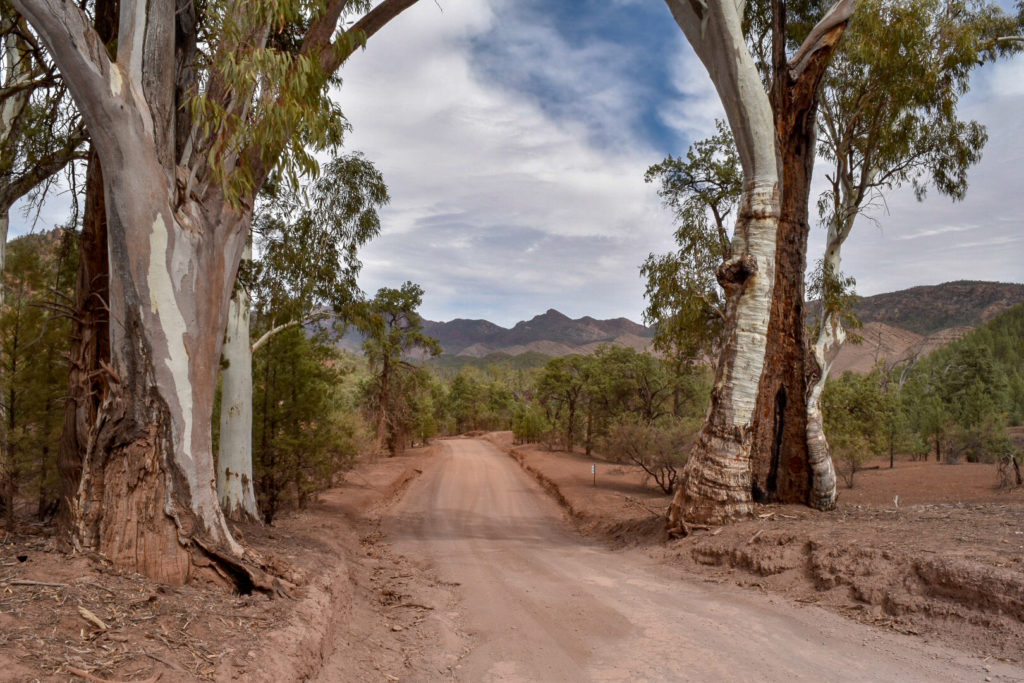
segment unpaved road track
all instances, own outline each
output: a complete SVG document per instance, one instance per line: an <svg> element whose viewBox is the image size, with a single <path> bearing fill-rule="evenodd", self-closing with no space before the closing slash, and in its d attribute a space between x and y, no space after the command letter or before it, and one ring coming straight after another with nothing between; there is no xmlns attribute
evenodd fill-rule
<svg viewBox="0 0 1024 683"><path fill-rule="evenodd" d="M747 590L693 581L641 551L612 551L581 538L569 528L559 508L515 462L491 444L476 440L444 441L442 452L384 516L383 526L396 552L429 562L440 579L455 585L461 628L471 636L470 646L454 675L465 681L531 680L536 681L636 680L975 681L1024 680L1024 670L994 660L985 661L902 635L858 624L815 607L794 605Z"/></svg>

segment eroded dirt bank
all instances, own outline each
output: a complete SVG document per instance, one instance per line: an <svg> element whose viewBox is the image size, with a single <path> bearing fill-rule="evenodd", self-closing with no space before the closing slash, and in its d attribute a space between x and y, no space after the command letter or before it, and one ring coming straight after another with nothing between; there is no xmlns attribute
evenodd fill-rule
<svg viewBox="0 0 1024 683"><path fill-rule="evenodd" d="M117 574L97 556L71 556L57 551L45 528L23 524L19 534L0 533L0 681L137 680L187 681L194 680L293 681L320 674L326 663L344 652L348 662L344 680L387 680L386 670L404 671L407 656L398 637L403 624L414 631L419 612L403 608L389 609L383 604L393 598L409 563L375 546L373 511L400 493L433 455L431 449L419 449L397 458L385 458L363 463L345 475L345 481L308 509L282 516L272 527L236 526L234 532L263 557L268 567L282 577L281 594L273 598L262 595L238 596L211 582L199 580L182 587L161 586L136 575Z"/></svg>
<svg viewBox="0 0 1024 683"><path fill-rule="evenodd" d="M644 484L642 474L634 469L566 453L555 453L532 447L513 447L509 433L488 435L560 502L579 529L609 543L641 542L651 557L685 570L693 579L740 586L802 604L814 604L855 620L974 653L991 661L1022 662L1024 637L1024 492L998 493L991 488L995 478L988 468L911 463L901 471L878 470L859 474L858 488L844 491L836 513L819 513L800 506L761 506L755 519L705 531L664 545L660 515L669 501ZM597 468L597 485L592 484L591 465Z"/></svg>

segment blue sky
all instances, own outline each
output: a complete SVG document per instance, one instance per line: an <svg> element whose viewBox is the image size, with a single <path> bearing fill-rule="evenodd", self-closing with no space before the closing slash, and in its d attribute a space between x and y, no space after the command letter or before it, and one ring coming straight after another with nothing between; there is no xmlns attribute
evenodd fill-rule
<svg viewBox="0 0 1024 683"><path fill-rule="evenodd" d="M430 319L483 318L508 326L554 307L571 316L641 318L644 288L638 270L647 254L672 249L672 218L659 204L655 187L642 182L645 169L668 154L683 154L691 141L710 135L721 107L705 72L661 1L639 0L422 0L385 28L345 65L339 99L354 128L347 147L364 152L381 169L391 190L392 204L385 210L382 235L363 250L362 286L368 293L412 279L427 290L422 311ZM973 170L967 201L955 205L934 194L920 205L909 191L897 191L858 224L845 249L844 271L858 280L858 292L869 294L957 279L1024 280L1024 58L979 70L961 112L988 125L990 140L982 163ZM67 211L51 201L42 218L43 225L64 221ZM817 259L823 246L823 230L813 227L809 259ZM25 230L26 220L14 214L13 233Z"/></svg>

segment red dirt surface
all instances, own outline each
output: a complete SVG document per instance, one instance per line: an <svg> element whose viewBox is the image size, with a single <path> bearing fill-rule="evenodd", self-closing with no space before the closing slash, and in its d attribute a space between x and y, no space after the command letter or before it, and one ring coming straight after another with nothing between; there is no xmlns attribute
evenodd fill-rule
<svg viewBox="0 0 1024 683"><path fill-rule="evenodd" d="M823 514L801 506L760 505L755 518L664 543L662 517L670 500L648 484L639 468L531 446L514 447L509 433L496 433L487 438L505 449L560 502L581 531L603 537L614 544L647 543L651 555L708 581L733 584L829 609L857 620L942 643L971 653L1019 664L1024 657L1024 489L997 491L995 465L971 464L948 465L931 462L897 462L896 467L858 472L853 490L841 487L837 511ZM597 486L593 484L592 466L597 468Z"/></svg>
<svg viewBox="0 0 1024 683"><path fill-rule="evenodd" d="M417 551L408 531L423 516L406 509L424 499L404 495L446 480L439 463L452 449L442 444L398 457L364 461L310 508L283 516L273 527L247 526L236 531L284 581L281 596L236 596L212 581L171 588L113 571L98 557L71 556L56 551L46 529L23 522L17 533L0 535L0 679L17 681L234 680L244 681L469 680L493 667L476 620L487 609L439 570L453 563L440 544L430 543L435 560ZM510 433L497 433L487 438L514 457L567 511L575 526L593 539L631 548L617 555L616 567L628 558L683 578L679 588L710 582L716 591L742 585L749 600L816 605L883 629L866 638L894 653L904 646L887 632L897 631L990 659L978 677L1013 681L1024 632L1024 491L995 492L993 466L912 463L858 473L855 490L843 489L836 513L817 513L798 506L762 506L757 518L664 544L662 517L668 502L635 468L577 455L512 446ZM488 552L501 550L506 525L497 523L491 536L473 541ZM542 538L567 533L556 518L529 530ZM561 559L564 549L535 544L536 550Z"/></svg>
<svg viewBox="0 0 1024 683"><path fill-rule="evenodd" d="M406 455L362 463L308 509L284 515L271 527L253 525L235 529L239 537L264 558L269 568L287 582L280 597L234 595L217 583L197 581L181 587L165 587L135 575L117 574L100 558L58 552L48 529L23 522L16 533L0 533L0 679L6 681L67 680L215 680L274 681L301 680L320 672L325 661L343 654L348 666L339 680L380 679L387 667L402 672L406 658L393 627L406 628L405 639L418 637L414 613L397 609L387 621L375 617L396 589L390 575L403 572L404 560L373 549L372 531L360 517L393 498L418 472L417 466L432 455L430 449L417 449ZM371 567L356 558L377 555Z"/></svg>

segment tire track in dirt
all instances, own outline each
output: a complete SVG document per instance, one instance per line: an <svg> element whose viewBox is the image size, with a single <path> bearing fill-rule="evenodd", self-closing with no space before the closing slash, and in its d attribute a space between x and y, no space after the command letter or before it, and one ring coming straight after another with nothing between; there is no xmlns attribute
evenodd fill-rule
<svg viewBox="0 0 1024 683"><path fill-rule="evenodd" d="M395 505L384 512L382 526L394 552L437 574L439 585L451 586L456 608L452 618L471 636L470 650L452 669L427 680L454 677L459 680L681 680L754 678L772 680L1024 680L1024 670L1001 662L985 662L957 651L861 625L815 607L803 607L754 593L687 581L678 572L637 549L612 552L573 533L555 502L501 450L478 440L453 440L440 443L441 451Z"/></svg>

